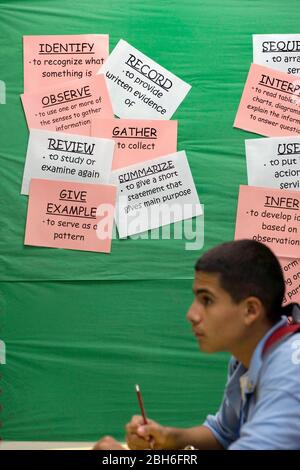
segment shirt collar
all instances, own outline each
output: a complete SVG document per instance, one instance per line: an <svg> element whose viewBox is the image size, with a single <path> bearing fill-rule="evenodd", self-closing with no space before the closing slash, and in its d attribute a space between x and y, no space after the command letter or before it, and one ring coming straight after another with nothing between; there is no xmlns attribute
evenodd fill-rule
<svg viewBox="0 0 300 470"><path fill-rule="evenodd" d="M276 323L264 336L257 345L252 356L248 372L247 388L246 393L253 393L257 383L259 373L263 363L262 358L262 352L265 344L268 339L273 333L275 331L288 323L287 317L281 317L281 320Z"/></svg>

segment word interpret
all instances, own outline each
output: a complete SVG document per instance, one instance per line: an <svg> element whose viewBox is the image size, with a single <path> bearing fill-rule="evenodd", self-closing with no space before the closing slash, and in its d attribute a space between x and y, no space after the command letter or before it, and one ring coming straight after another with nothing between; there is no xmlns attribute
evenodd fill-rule
<svg viewBox="0 0 300 470"><path fill-rule="evenodd" d="M300 81L297 82L299 83L294 83L274 77L270 77L269 75L261 74L261 78L259 84L262 85L268 86L277 90L280 90L292 93L292 94L296 94L296 93L300 88ZM299 94L296 95L299 96Z"/></svg>

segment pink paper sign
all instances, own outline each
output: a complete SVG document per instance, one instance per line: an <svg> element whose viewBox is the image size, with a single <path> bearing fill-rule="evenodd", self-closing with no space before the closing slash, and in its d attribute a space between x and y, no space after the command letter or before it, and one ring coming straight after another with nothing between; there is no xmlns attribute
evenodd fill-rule
<svg viewBox="0 0 300 470"><path fill-rule="evenodd" d="M300 253L300 197L299 192L267 188L246 186L240 186L236 222L235 239L242 239L246 238L256 240L266 244L277 256L295 258L299 257Z"/></svg>
<svg viewBox="0 0 300 470"><path fill-rule="evenodd" d="M109 53L109 35L93 34L85 35L59 35L37 36L23 36L24 83L24 92L35 92L41 89L56 87L71 80L78 79L86 79L96 75L96 73L103 64Z"/></svg>
<svg viewBox="0 0 300 470"><path fill-rule="evenodd" d="M177 121L165 120L143 120L121 119L93 119L91 129L91 136L96 137L107 138L115 140L115 148L112 167L113 170L146 161L161 156L176 152L177 148Z"/></svg>
<svg viewBox="0 0 300 470"><path fill-rule="evenodd" d="M116 187L111 185L86 184L62 181L53 181L41 179L32 179L30 185L26 227L25 238L25 245L30 245L109 253L111 249L111 244L114 212L116 196Z"/></svg>
<svg viewBox="0 0 300 470"><path fill-rule="evenodd" d="M61 132L73 133L83 135L89 135L90 131L91 119L94 117L109 118L113 117L112 108L105 80L102 75L98 75L90 80L74 80L65 84L58 88L53 88L35 93L24 93L21 97L29 129L33 128Z"/></svg>
<svg viewBox="0 0 300 470"><path fill-rule="evenodd" d="M300 259L279 258L280 263L284 274L286 289L285 295L283 303L284 305L289 303L294 302L300 303Z"/></svg>
<svg viewBox="0 0 300 470"><path fill-rule="evenodd" d="M234 123L234 127L240 128L248 131L271 137L296 135L300 134L300 77L284 73L270 68L252 63L248 76Z"/></svg>

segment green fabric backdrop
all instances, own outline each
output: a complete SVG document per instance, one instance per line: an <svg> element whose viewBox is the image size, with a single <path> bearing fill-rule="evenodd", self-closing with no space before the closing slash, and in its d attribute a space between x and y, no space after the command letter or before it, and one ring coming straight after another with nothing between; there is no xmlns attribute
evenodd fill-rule
<svg viewBox="0 0 300 470"><path fill-rule="evenodd" d="M0 105L1 125L0 167L1 195L1 236L0 240L2 307L0 336L7 344L7 364L1 367L2 438L12 440L92 440L107 432L122 438L122 425L138 410L133 387L137 381L141 385L147 410L151 417L175 425L199 424L208 412L215 411L221 398L226 374L227 354L208 356L200 354L184 317L190 301L194 262L200 252L185 250L185 240L114 240L111 255L23 246L27 198L19 195L26 151L28 133L19 95L23 90L22 35L105 33L110 34L110 51L121 37L193 86L192 90L173 117L179 121L178 150L186 150L197 189L205 210L205 250L218 243L233 238L238 187L246 182L244 139L256 136L233 128L232 124L252 58L252 33L299 33L299 1L291 0L288 5L278 0L188 0L184 2L177 0L86 0L82 2L54 0L0 1L0 79L7 83L6 105Z"/></svg>

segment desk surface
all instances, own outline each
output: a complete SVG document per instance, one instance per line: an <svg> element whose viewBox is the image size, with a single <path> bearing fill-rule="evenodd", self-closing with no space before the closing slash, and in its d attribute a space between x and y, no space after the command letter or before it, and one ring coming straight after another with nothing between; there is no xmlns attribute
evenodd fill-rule
<svg viewBox="0 0 300 470"><path fill-rule="evenodd" d="M4 441L0 443L0 451L3 450L91 450L95 442L65 442L61 441L57 442L51 441Z"/></svg>

